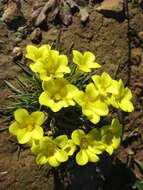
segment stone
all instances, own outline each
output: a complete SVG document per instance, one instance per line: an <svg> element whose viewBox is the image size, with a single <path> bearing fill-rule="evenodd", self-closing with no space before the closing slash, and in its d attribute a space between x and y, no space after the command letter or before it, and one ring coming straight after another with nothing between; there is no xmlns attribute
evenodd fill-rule
<svg viewBox="0 0 143 190"><path fill-rule="evenodd" d="M34 29L32 33L30 35L30 40L34 43L40 43L42 39L42 33L40 28L35 28L37 29Z"/></svg>
<svg viewBox="0 0 143 190"><path fill-rule="evenodd" d="M25 23L25 19L21 11L21 6L20 2L15 2L11 0L9 0L7 4L6 5L5 10L1 18L2 21L6 23L9 27L13 28L17 28Z"/></svg>
<svg viewBox="0 0 143 190"><path fill-rule="evenodd" d="M110 11L121 12L123 9L123 0L104 0L100 5L100 6L96 8L97 11L101 11L105 10Z"/></svg>

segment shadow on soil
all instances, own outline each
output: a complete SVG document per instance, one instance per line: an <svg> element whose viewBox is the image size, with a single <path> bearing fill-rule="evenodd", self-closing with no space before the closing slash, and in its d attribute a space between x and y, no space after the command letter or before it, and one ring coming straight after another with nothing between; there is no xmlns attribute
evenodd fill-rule
<svg viewBox="0 0 143 190"><path fill-rule="evenodd" d="M135 182L135 177L131 170L124 164L119 160L118 159L114 160L112 156L112 158L110 158L106 156L102 159L100 163L96 164L88 164L85 166L81 166L81 167L74 164L71 165L71 163L67 164L64 166L62 165L60 168L54 170L55 186L55 190L89 190L132 190L132 187ZM64 167L69 166L68 168Z"/></svg>

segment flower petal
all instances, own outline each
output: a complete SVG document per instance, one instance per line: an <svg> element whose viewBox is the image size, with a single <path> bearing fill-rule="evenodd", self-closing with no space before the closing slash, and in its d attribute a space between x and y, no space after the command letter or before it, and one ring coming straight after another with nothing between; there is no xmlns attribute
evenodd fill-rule
<svg viewBox="0 0 143 190"><path fill-rule="evenodd" d="M21 144L25 144L26 143L31 139L31 135L32 133L28 131L27 131L24 129L21 130L20 129L17 135L18 142Z"/></svg>
<svg viewBox="0 0 143 190"><path fill-rule="evenodd" d="M29 114L27 110L25 109L17 109L14 113L14 117L17 122L21 123L25 122L25 116L26 118Z"/></svg>
<svg viewBox="0 0 143 190"><path fill-rule="evenodd" d="M85 150L81 150L77 153L76 157L76 161L78 165L83 165L87 164L88 160L88 158L87 154Z"/></svg>
<svg viewBox="0 0 143 190"><path fill-rule="evenodd" d="M126 99L125 99L121 100L121 102L119 104L120 107L123 111L128 112L132 112L134 109L134 107L131 101Z"/></svg>
<svg viewBox="0 0 143 190"><path fill-rule="evenodd" d="M81 139L82 138L86 135L85 134L83 130L79 129L75 130L74 130L71 135L71 137L73 141L76 145L80 145Z"/></svg>
<svg viewBox="0 0 143 190"><path fill-rule="evenodd" d="M60 162L64 162L68 160L68 156L66 152L63 150L58 149L55 153L54 155L57 161Z"/></svg>
<svg viewBox="0 0 143 190"><path fill-rule="evenodd" d="M31 133L31 137L35 139L39 139L42 138L44 133L42 127L41 127L37 125L36 125L34 129Z"/></svg>
<svg viewBox="0 0 143 190"><path fill-rule="evenodd" d="M67 152L68 155L71 156L73 155L76 149L76 146L70 138L68 141L68 144L62 149L66 152Z"/></svg>
<svg viewBox="0 0 143 190"><path fill-rule="evenodd" d="M46 92L42 92L40 95L39 99L39 103L42 105L44 105L48 106L49 104L50 99L47 93Z"/></svg>
<svg viewBox="0 0 143 190"><path fill-rule="evenodd" d="M86 152L88 156L88 160L91 162L95 162L99 161L99 158L96 154L92 152L87 149Z"/></svg>
<svg viewBox="0 0 143 190"><path fill-rule="evenodd" d="M32 112L31 116L34 117L35 123L40 126L41 125L43 124L45 120L45 116L43 112L39 111L35 111L37 112Z"/></svg>
<svg viewBox="0 0 143 190"><path fill-rule="evenodd" d="M50 165L54 167L58 167L60 165L60 161L59 163L56 158L54 157L56 156L52 156L48 158L48 162Z"/></svg>
<svg viewBox="0 0 143 190"><path fill-rule="evenodd" d="M100 120L100 116L96 114L92 114L92 115L87 116L90 121L95 124L99 122Z"/></svg>
<svg viewBox="0 0 143 190"><path fill-rule="evenodd" d="M17 136L18 133L20 129L19 124L16 122L12 123L9 127L9 132L12 133L12 134Z"/></svg>
<svg viewBox="0 0 143 190"><path fill-rule="evenodd" d="M91 130L87 135L87 137L91 139L92 141L97 140L97 141L101 139L101 135L98 129L95 128Z"/></svg>
<svg viewBox="0 0 143 190"><path fill-rule="evenodd" d="M78 64L76 65L80 65L83 55L78 51L76 50L74 50L72 51L73 55L73 63Z"/></svg>
<svg viewBox="0 0 143 190"><path fill-rule="evenodd" d="M68 141L68 139L67 135L61 135L57 137L54 139L54 140L59 147L62 148L67 145Z"/></svg>
<svg viewBox="0 0 143 190"><path fill-rule="evenodd" d="M84 99L85 95L84 92L79 90L78 92L77 90L75 97L74 95L74 99L77 103L78 104L81 106L84 104Z"/></svg>
<svg viewBox="0 0 143 190"><path fill-rule="evenodd" d="M36 163L39 164L46 164L48 162L48 158L44 155L42 154L38 154L38 156L36 158Z"/></svg>
<svg viewBox="0 0 143 190"><path fill-rule="evenodd" d="M110 156L111 155L113 154L113 150L114 150L112 146L110 145L111 146L107 146L105 150L106 150L107 154L108 152Z"/></svg>
<svg viewBox="0 0 143 190"><path fill-rule="evenodd" d="M94 106L94 110L98 115L103 116L108 115L109 110L107 105L104 103L100 101L98 101L94 103L95 107Z"/></svg>
<svg viewBox="0 0 143 190"><path fill-rule="evenodd" d="M36 53L38 52L38 48L32 45L28 45L26 48L27 53L26 54L26 58L33 60L31 61L36 61L36 56L37 58Z"/></svg>

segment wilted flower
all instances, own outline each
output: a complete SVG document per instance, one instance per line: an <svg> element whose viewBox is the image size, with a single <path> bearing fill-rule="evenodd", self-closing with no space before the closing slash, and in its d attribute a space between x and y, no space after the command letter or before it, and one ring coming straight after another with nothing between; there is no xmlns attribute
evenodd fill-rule
<svg viewBox="0 0 143 190"><path fill-rule="evenodd" d="M76 105L75 104L73 97L77 95L76 94L78 90L75 86L69 83L66 79L62 78L60 79L52 79L48 81L43 81L43 86L44 92L40 95L39 100L40 104L43 105L50 107L53 112L56 112L65 107L72 106Z"/></svg>
<svg viewBox="0 0 143 190"><path fill-rule="evenodd" d="M114 149L118 148L118 147L120 144L122 132L122 126L119 122L118 119L113 119L111 125L105 126L104 126L100 129L101 133L101 140L104 144L105 145L105 149L110 155L112 154Z"/></svg>
<svg viewBox="0 0 143 190"><path fill-rule="evenodd" d="M43 129L39 126L43 124L45 116L44 113L39 111L33 112L30 115L26 109L18 109L14 112L14 116L16 121L9 126L9 129L10 133L11 133L17 137L18 141L20 144L24 144L28 142L32 139L40 139L43 135Z"/></svg>
<svg viewBox="0 0 143 190"><path fill-rule="evenodd" d="M76 72L78 73L91 72L91 69L94 68L99 68L101 67L96 61L95 63L95 58L94 54L90 52L86 52L83 54L82 54L78 51L77 50L73 50L73 61L77 66L77 70Z"/></svg>
<svg viewBox="0 0 143 190"><path fill-rule="evenodd" d="M86 135L84 131L80 129L76 129L78 130L74 130L71 136L72 139L74 143L80 147L80 151L77 153L76 157L76 161L78 165L84 165L88 163L89 162L95 162L99 161L99 157L97 155L102 153L103 152L105 147L104 146L99 140L100 138L100 134L98 130L96 129L91 130L87 135Z"/></svg>
<svg viewBox="0 0 143 190"><path fill-rule="evenodd" d="M62 135L60 136L59 136L53 140L52 138L48 137L44 137L40 139L38 143L33 144L33 147L31 147L32 152L36 155L36 160L37 164L44 164L49 163L51 166L56 167L60 165L62 161L63 162L64 162L68 160L68 154L63 150L61 149L67 144L68 140L68 139L66 135Z"/></svg>

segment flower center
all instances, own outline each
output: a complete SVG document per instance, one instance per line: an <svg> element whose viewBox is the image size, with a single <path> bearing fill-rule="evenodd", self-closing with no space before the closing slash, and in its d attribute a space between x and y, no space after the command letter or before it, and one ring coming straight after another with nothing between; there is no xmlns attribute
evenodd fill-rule
<svg viewBox="0 0 143 190"><path fill-rule="evenodd" d="M108 132L106 136L105 140L107 144L111 144L112 142L113 137L113 133L112 132Z"/></svg>
<svg viewBox="0 0 143 190"><path fill-rule="evenodd" d="M49 142L45 145L44 152L44 154L48 157L54 155L54 154L56 147L53 143Z"/></svg>
<svg viewBox="0 0 143 190"><path fill-rule="evenodd" d="M30 124L28 124L26 128L27 128L28 131L32 131L34 128L34 126Z"/></svg>
<svg viewBox="0 0 143 190"><path fill-rule="evenodd" d="M25 127L28 131L32 131L34 128L35 121L34 118L30 117L32 116L27 116L29 117L25 118L24 129Z"/></svg>
<svg viewBox="0 0 143 190"><path fill-rule="evenodd" d="M56 93L53 98L55 101L58 101L62 98L60 94L58 93Z"/></svg>
<svg viewBox="0 0 143 190"><path fill-rule="evenodd" d="M90 144L89 140L88 139L84 137L84 138L81 139L80 147L83 149L87 149Z"/></svg>

